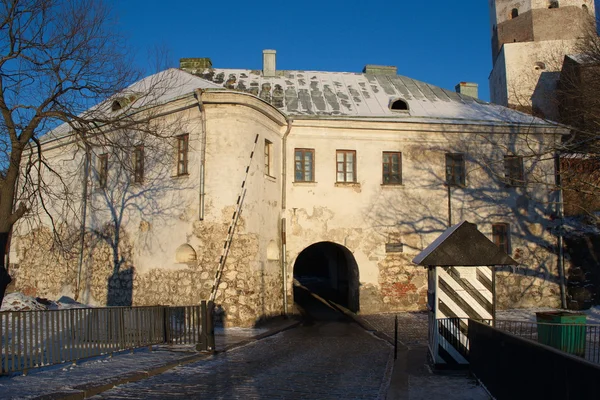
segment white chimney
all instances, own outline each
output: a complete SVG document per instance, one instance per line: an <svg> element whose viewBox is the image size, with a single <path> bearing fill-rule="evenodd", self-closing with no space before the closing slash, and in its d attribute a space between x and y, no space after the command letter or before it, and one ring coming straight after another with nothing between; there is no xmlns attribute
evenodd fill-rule
<svg viewBox="0 0 600 400"><path fill-rule="evenodd" d="M263 52L263 77L276 77L276 50L265 49Z"/></svg>

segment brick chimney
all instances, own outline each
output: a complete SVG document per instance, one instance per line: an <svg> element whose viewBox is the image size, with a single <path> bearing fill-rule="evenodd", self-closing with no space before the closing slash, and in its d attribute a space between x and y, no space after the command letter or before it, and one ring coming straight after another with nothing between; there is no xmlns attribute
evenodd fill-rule
<svg viewBox="0 0 600 400"><path fill-rule="evenodd" d="M477 83L467 82L461 82L455 86L455 91L458 93L469 96L474 98L478 98L478 85Z"/></svg>
<svg viewBox="0 0 600 400"><path fill-rule="evenodd" d="M212 63L210 58L180 58L180 69L189 72L203 70L212 68Z"/></svg>
<svg viewBox="0 0 600 400"><path fill-rule="evenodd" d="M362 72L366 74L381 75L397 75L397 68L396 66L392 66L376 65L368 64L364 67Z"/></svg>

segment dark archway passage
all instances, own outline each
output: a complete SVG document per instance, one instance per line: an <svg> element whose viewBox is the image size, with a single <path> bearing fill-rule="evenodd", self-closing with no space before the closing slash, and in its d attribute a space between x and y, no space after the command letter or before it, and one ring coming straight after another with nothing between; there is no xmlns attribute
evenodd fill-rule
<svg viewBox="0 0 600 400"><path fill-rule="evenodd" d="M330 300L343 306L354 312L359 311L359 276L358 267L353 255L346 247L330 242L321 242L309 246L300 253L294 264L294 278L304 286L325 299Z"/></svg>

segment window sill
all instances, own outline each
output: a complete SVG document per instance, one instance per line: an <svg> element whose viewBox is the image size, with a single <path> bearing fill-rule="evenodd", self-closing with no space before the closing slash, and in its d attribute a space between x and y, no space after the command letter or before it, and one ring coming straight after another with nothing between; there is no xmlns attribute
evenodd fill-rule
<svg viewBox="0 0 600 400"><path fill-rule="evenodd" d="M313 181L296 181L292 182L293 186L302 186L313 187L317 185L317 182Z"/></svg>
<svg viewBox="0 0 600 400"><path fill-rule="evenodd" d="M189 177L189 173L184 173L186 174L181 174L173 175L172 178L175 179L182 179L187 178Z"/></svg>
<svg viewBox="0 0 600 400"><path fill-rule="evenodd" d="M401 183L395 184L383 184L382 182L381 187L384 188L391 188L389 189L398 188L403 188L404 186L405 185Z"/></svg>
<svg viewBox="0 0 600 400"><path fill-rule="evenodd" d="M334 186L337 187L356 187L360 188L360 183L356 182L336 182Z"/></svg>

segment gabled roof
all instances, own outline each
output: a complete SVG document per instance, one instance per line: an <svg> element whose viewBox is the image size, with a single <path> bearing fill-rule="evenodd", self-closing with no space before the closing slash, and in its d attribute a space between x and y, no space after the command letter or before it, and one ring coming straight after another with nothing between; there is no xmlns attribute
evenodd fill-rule
<svg viewBox="0 0 600 400"><path fill-rule="evenodd" d="M418 255L413 259L413 263L423 266L483 266L506 265L517 265L519 264L492 242L478 230L477 225L464 221L449 228L444 232Z"/></svg>
<svg viewBox="0 0 600 400"><path fill-rule="evenodd" d="M532 124L549 125L546 121L523 113L467 96L400 75L377 75L360 73L280 70L277 77L264 77L262 71L241 69L211 69L192 71L196 75L229 90L251 93L271 104L287 115L300 117L347 117L370 118L413 121L437 121L441 120L462 123L486 123ZM409 107L409 111L396 111L390 109L390 103L397 99L405 100Z"/></svg>

